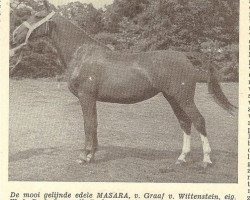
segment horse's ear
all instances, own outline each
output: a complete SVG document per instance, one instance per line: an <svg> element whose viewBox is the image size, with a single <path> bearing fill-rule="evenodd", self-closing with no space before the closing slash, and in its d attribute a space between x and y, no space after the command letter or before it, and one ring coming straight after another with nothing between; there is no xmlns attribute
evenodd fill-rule
<svg viewBox="0 0 250 200"><path fill-rule="evenodd" d="M48 13L49 11L50 13L50 9L49 4L47 0L43 0L43 3Z"/></svg>

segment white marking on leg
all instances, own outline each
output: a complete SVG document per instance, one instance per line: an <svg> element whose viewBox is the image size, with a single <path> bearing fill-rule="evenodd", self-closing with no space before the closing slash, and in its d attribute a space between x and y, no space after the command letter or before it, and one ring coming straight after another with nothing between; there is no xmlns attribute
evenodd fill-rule
<svg viewBox="0 0 250 200"><path fill-rule="evenodd" d="M187 134L184 132L183 133L183 145L182 152L178 159L180 161L186 162L185 157L186 159L186 155L190 152L190 150L191 136Z"/></svg>
<svg viewBox="0 0 250 200"><path fill-rule="evenodd" d="M201 134L201 136L200 134L201 138L203 150L204 157L203 158L203 162L210 163L212 163L210 158L211 148L209 143L208 138Z"/></svg>
<svg viewBox="0 0 250 200"><path fill-rule="evenodd" d="M89 162L92 160L93 160L94 156L95 155L91 153L87 155L87 157L86 161Z"/></svg>

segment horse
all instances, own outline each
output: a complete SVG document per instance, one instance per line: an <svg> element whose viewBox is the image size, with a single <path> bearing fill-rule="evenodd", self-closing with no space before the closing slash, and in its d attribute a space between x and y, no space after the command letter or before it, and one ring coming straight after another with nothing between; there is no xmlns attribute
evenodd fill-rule
<svg viewBox="0 0 250 200"><path fill-rule="evenodd" d="M32 16L15 30L13 36L14 41L22 46L30 40L40 37L46 36L50 38L56 47L63 62L68 69L68 88L79 100L83 114L85 138L85 146L83 151L79 156L79 163L88 163L94 160L94 156L98 146L97 129L97 112L96 101L124 104L130 104L143 101L153 97L161 92L171 106L183 132L183 145L181 153L177 159L176 164L181 164L186 162L186 156L190 153L191 131L192 123L200 135L203 149L203 167L205 168L213 163L210 158L211 148L208 139L205 124L205 120L196 106L194 99L196 84L200 79L206 79L209 92L221 107L230 112L235 111L235 106L231 104L223 92L220 86L216 69L210 61L204 62L208 70L204 72L196 69L190 61L185 53L172 50L167 50L151 51L139 53L124 53L113 51L108 47L102 43L91 38L80 28L59 14L50 10L47 1L43 0L46 9Z"/></svg>

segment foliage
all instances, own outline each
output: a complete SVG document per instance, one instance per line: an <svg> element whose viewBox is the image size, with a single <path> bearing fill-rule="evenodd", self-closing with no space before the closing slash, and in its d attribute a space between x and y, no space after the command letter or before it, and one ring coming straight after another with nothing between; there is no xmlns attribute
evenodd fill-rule
<svg viewBox="0 0 250 200"><path fill-rule="evenodd" d="M88 33L91 34L95 34L101 31L102 29L102 21L101 23L102 17L102 11L100 10L95 9L92 4L89 4L77 2L72 2L67 5L59 7L59 12L64 16L70 20L74 22Z"/></svg>
<svg viewBox="0 0 250 200"><path fill-rule="evenodd" d="M51 41L48 40L48 38L41 38L36 41L30 43L22 49L22 60L15 68L10 75L12 77L21 77L32 78L53 77L59 75L64 71L64 67L59 58L58 57L56 49L51 45ZM18 61L13 61L16 62Z"/></svg>
<svg viewBox="0 0 250 200"><path fill-rule="evenodd" d="M231 72L228 74L224 74L224 80L238 80L238 63L239 17L239 2L231 0L151 0L118 0L108 7L104 13L104 30L109 32L109 38L113 38L112 44L119 50L126 49L129 51L143 51L167 49L174 49L186 52L202 52L212 59L216 65L221 66L222 72L227 71ZM228 67L230 70L222 70ZM105 41L106 38L101 38Z"/></svg>
<svg viewBox="0 0 250 200"><path fill-rule="evenodd" d="M229 0L132 0L114 0L113 4L107 6L103 9L96 9L90 4L75 2L59 7L58 11L67 18L75 23L97 39L107 44L113 45L116 50L135 52L166 49L174 49L186 52L202 52L212 59L215 63L225 75L225 80L238 80L238 64L239 22L239 1ZM28 17L31 13L41 10L41 2L38 0L22 0L22 4L27 6L19 6L12 9L11 20L11 31ZM12 7L17 4L18 0L12 0Z"/></svg>
<svg viewBox="0 0 250 200"><path fill-rule="evenodd" d="M64 69L62 64L58 57L57 52L51 41L47 38L40 38L35 41L30 42L29 45L25 46L22 50L22 59L14 69L12 68L16 63L19 58L19 52L16 57L15 57L10 60L11 66L10 70L11 70L10 76L13 77L41 78L42 77L52 77L57 75L63 73ZM18 26L24 21L28 19L33 13L40 11L44 9L42 1L38 0L11 0L10 31L10 37L12 37L12 33L14 29Z"/></svg>

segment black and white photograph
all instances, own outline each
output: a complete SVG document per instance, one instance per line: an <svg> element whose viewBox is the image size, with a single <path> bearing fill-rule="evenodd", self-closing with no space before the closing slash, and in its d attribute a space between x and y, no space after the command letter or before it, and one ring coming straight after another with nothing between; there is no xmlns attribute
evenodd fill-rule
<svg viewBox="0 0 250 200"><path fill-rule="evenodd" d="M239 179L238 168L239 148L238 141L239 81L239 36L240 4L239 0L104 0L100 1L88 0L9 0L9 119L8 135L8 181L25 182L105 182L138 183L229 183L237 184Z"/></svg>

